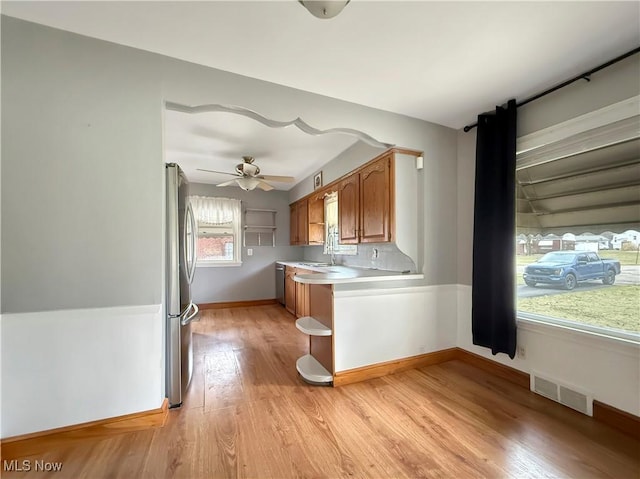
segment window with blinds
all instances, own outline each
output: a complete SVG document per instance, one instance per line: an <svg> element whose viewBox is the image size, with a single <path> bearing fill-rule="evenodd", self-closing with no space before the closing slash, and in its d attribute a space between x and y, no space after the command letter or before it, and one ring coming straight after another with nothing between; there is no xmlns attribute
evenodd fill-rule
<svg viewBox="0 0 640 479"><path fill-rule="evenodd" d="M640 340L640 315L638 311L640 286L640 96L526 136L519 138L516 171L517 224L516 239L516 270L519 315L555 320L611 333L630 334ZM599 273L616 262L621 265L613 278ZM585 255L590 261L578 261Z"/></svg>

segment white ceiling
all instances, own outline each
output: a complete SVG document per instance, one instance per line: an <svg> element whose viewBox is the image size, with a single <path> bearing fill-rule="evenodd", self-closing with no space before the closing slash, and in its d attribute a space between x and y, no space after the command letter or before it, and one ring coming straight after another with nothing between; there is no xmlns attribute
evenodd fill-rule
<svg viewBox="0 0 640 479"><path fill-rule="evenodd" d="M178 2L53 2L2 2L2 14L276 83L414 117L455 128L474 122L477 115L513 97L521 100L637 47L640 43L640 2L485 2L375 1L353 0L338 17L325 21L312 16L295 0L282 1ZM168 143L174 151L188 152L190 158L223 158L231 172L243 154L254 155L264 174L301 176L334 157L335 150L325 152L317 164L309 151L319 151L325 137L298 154L287 156L281 145L289 140L260 137L260 143L252 144L236 130L207 131L208 124L186 119L183 125L177 115L171 119L177 133ZM213 170L224 167L207 163Z"/></svg>
<svg viewBox="0 0 640 479"><path fill-rule="evenodd" d="M291 183L269 182L277 189L286 190L321 168L327 162L358 141L355 137L339 133L311 136L294 126L283 128L272 128L244 116L223 112L189 113L167 110L165 114L165 161L179 164L191 182L216 184L230 180L231 176L198 171L198 169L216 170L233 174L237 164L242 163L242 156L253 156L263 175L294 176L295 181Z"/></svg>

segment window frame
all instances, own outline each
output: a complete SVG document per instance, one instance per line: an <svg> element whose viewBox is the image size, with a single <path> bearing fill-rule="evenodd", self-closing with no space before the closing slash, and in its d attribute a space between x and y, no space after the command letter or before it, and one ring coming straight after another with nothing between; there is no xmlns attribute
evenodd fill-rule
<svg viewBox="0 0 640 479"><path fill-rule="evenodd" d="M338 223L339 219L337 217L335 225L336 230L332 233L330 232L331 225L329 224L327 210L329 205L335 203L336 207L336 213L338 210L338 195L337 190L326 195L325 196L323 202L325 224L324 229L324 235L323 254L328 255L353 255L357 254L357 245L353 244L341 244L339 240ZM330 237L331 233L335 236L332 240Z"/></svg>
<svg viewBox="0 0 640 479"><path fill-rule="evenodd" d="M636 115L640 106L640 96L636 96L592 112L517 138L517 152L522 153L594 128L604 126ZM582 334L593 337L605 338L618 344L630 344L636 347L640 346L640 333L598 326L567 319L537 314L518 310L517 287L516 289L516 317L518 324L527 327L547 329L556 332L565 331ZM588 257L588 251L578 252ZM518 280L515 272L514 283ZM514 231L514 237L517 238L517 231Z"/></svg>
<svg viewBox="0 0 640 479"><path fill-rule="evenodd" d="M197 228L196 237L197 242L201 239L201 228L227 228L231 227L233 238L233 242L234 254L232 260L208 259L204 259L197 257L196 262L196 267L214 268L219 267L238 267L242 266L242 210L241 201L233 198L229 198L209 197L211 198L231 200L237 202L234 206L233 218L230 223L218 224L208 223L199 219L197 210L195 211Z"/></svg>

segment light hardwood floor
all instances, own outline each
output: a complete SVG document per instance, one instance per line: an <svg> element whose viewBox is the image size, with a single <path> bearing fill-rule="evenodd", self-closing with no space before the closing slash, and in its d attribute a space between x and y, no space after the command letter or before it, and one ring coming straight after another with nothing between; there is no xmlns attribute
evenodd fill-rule
<svg viewBox="0 0 640 479"><path fill-rule="evenodd" d="M25 459L64 463L61 473L4 473L1 477L104 478L200 478L235 477L270 478L311 477L413 478L588 477L636 478L640 476L640 442L573 411L462 362L455 361L337 388L309 386L298 378L295 368L296 358L307 352L308 338L296 330L293 317L278 305L205 311L194 329L195 353L194 378L182 409L170 411L166 427L108 437L59 444L48 452Z"/></svg>

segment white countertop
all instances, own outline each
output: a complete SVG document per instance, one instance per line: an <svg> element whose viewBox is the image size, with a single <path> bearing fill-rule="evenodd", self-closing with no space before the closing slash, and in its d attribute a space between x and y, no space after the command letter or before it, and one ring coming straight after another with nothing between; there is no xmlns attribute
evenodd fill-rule
<svg viewBox="0 0 640 479"><path fill-rule="evenodd" d="M423 279L423 274L375 269L369 268L352 267L339 265L328 265L325 263L320 263L300 261L278 261L279 264L306 269L315 272L312 274L298 274L293 278L297 282L308 284L334 284L357 283L387 281Z"/></svg>

